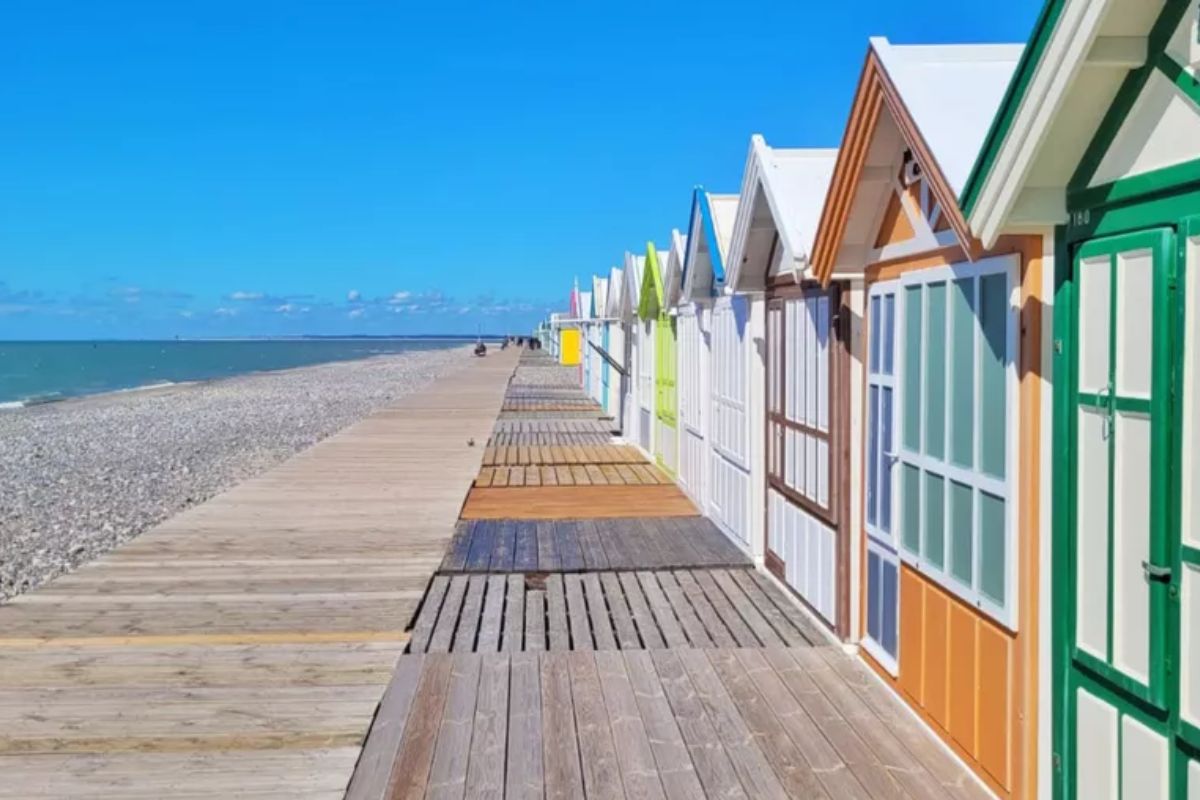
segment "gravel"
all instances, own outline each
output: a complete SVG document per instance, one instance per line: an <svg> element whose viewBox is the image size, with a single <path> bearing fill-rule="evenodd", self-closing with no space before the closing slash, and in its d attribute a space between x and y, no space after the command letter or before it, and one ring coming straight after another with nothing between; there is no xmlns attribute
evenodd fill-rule
<svg viewBox="0 0 1200 800"><path fill-rule="evenodd" d="M100 556L169 517L267 469L374 411L421 387L471 356L467 347L377 357L142 391L119 393L0 412L0 603Z"/></svg>

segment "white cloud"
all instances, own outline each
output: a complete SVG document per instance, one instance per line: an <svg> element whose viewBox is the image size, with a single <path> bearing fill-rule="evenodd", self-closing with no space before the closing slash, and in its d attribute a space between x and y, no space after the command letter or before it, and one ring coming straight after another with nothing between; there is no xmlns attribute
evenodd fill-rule
<svg viewBox="0 0 1200 800"><path fill-rule="evenodd" d="M347 301L352 302L357 302L361 300L361 293L357 290L350 290L347 294Z"/></svg>
<svg viewBox="0 0 1200 800"><path fill-rule="evenodd" d="M458 314L463 315L467 314L472 310L470 306L463 306L458 309Z"/></svg>
<svg viewBox="0 0 1200 800"><path fill-rule="evenodd" d="M301 306L291 303L285 303L276 307L275 310L277 313L288 314L300 314L307 313L310 309L309 307Z"/></svg>
<svg viewBox="0 0 1200 800"><path fill-rule="evenodd" d="M235 291L229 295L229 299L235 301L257 301L264 298L264 294L259 292Z"/></svg>
<svg viewBox="0 0 1200 800"><path fill-rule="evenodd" d="M352 319L356 319L361 317L365 314L365 310L360 308L358 309L354 309L348 312L347 316Z"/></svg>
<svg viewBox="0 0 1200 800"><path fill-rule="evenodd" d="M184 317L182 318L190 319L194 317L194 312L190 310L184 310L179 312L179 316Z"/></svg>
<svg viewBox="0 0 1200 800"><path fill-rule="evenodd" d="M413 294L409 291L397 291L389 298L388 303L394 305L402 304L408 300Z"/></svg>
<svg viewBox="0 0 1200 800"><path fill-rule="evenodd" d="M230 317L238 315L238 311L235 309L221 307L214 310L214 315L221 317Z"/></svg>

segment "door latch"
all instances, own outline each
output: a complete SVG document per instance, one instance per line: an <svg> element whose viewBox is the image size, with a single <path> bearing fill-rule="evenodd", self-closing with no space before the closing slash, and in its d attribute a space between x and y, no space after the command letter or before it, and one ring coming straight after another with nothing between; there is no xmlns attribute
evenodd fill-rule
<svg viewBox="0 0 1200 800"><path fill-rule="evenodd" d="M1145 579L1149 582L1155 582L1166 583L1170 581L1172 571L1170 567L1160 566L1152 564L1147 561L1143 561L1142 566Z"/></svg>

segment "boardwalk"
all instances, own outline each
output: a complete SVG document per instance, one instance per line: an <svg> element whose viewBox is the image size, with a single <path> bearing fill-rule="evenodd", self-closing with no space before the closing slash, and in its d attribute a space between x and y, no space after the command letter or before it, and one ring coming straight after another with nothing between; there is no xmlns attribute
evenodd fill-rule
<svg viewBox="0 0 1200 800"><path fill-rule="evenodd" d="M653 468L643 457L611 436L611 421L576 389L536 385L552 368L536 355L526 355L514 378L460 522L412 625L408 652L401 657L347 794L353 800L412 798L697 798L982 798L990 796L862 664L832 645L776 583L758 570L671 484L607 481L567 486L543 482L495 485L497 470L625 465Z"/></svg>
<svg viewBox="0 0 1200 800"><path fill-rule="evenodd" d="M465 362L463 368L309 449L278 467L166 522L108 556L0 608L0 798L182 798L217 797L342 798L365 735L409 634L404 629L450 542L463 498L476 476L516 358L508 352Z"/></svg>

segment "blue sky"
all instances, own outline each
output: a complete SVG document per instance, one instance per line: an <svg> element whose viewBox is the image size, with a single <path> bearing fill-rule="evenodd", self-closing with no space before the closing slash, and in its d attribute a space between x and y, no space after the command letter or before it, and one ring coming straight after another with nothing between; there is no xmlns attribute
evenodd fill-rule
<svg viewBox="0 0 1200 800"><path fill-rule="evenodd" d="M406 3L377 0L160 2L9 0L0 44L0 304L0 338L146 337L326 333L419 333L527 330L550 309L564 307L570 283L619 263L622 253L686 225L692 186L737 192L751 133L779 146L837 146L870 35L903 43L1025 42L1041 0L688 3Z"/></svg>

